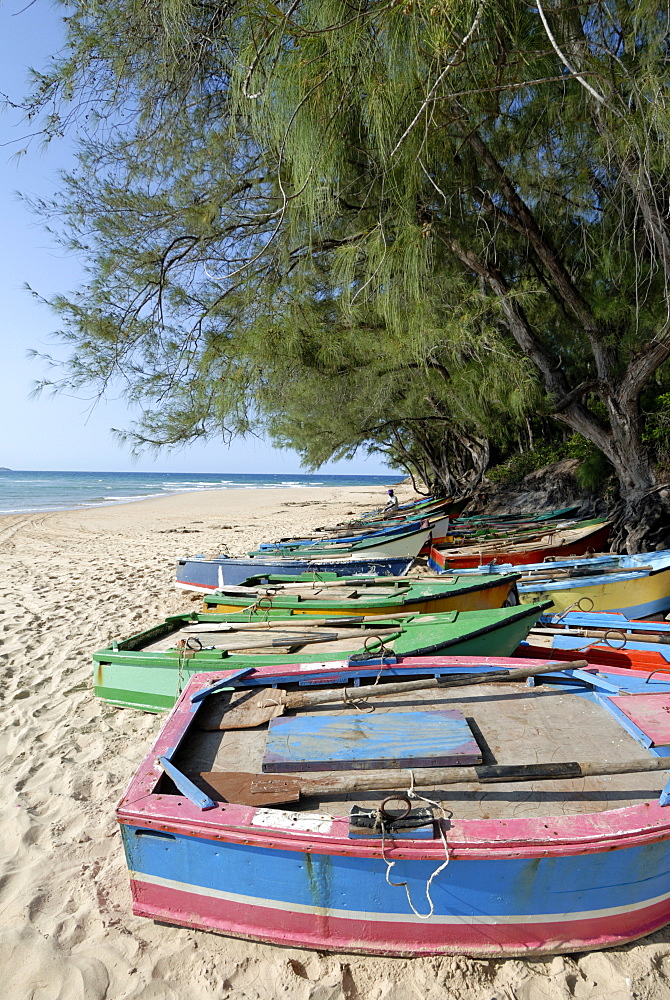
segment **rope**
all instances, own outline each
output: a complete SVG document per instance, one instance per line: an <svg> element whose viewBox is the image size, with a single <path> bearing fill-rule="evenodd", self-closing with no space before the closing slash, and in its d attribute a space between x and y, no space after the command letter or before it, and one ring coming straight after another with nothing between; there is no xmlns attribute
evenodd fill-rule
<svg viewBox="0 0 670 1000"><path fill-rule="evenodd" d="M183 680L183 670L186 659L191 659L194 653L203 649L203 644L199 637L195 636L190 636L186 639L182 639L178 640L176 647L178 651L178 665L177 688L177 695L181 694L184 685Z"/></svg>
<svg viewBox="0 0 670 1000"><path fill-rule="evenodd" d="M182 639L177 642L178 656L178 665L177 688L177 695L181 694L183 689L183 669L186 658L186 641Z"/></svg>
<svg viewBox="0 0 670 1000"><path fill-rule="evenodd" d="M380 667L373 684L368 686L368 689L376 687L378 684L385 666L384 659L384 655L394 655L393 650L386 646L380 636L367 636L364 642L364 650L368 650L367 643L370 638L376 639L380 644ZM360 705L365 703L365 696L355 697L350 695L345 687L343 690L343 704L354 708L358 711L364 714L372 714L375 710L374 705L369 705L364 708Z"/></svg>
<svg viewBox="0 0 670 1000"><path fill-rule="evenodd" d="M410 769L410 787L405 794L409 798L423 801L435 807L440 814L438 821L438 828L445 853L445 859L432 873L426 882L425 889L426 898L430 909L427 914L419 913L412 902L408 881L396 882L391 881L390 872L397 862L388 860L385 853L385 829L384 816L381 809L377 810L375 821L375 828L381 829L382 847L382 857L387 867L386 872L386 881L389 886L404 888L409 905L414 915L418 918L424 920L430 919L434 913L434 903L431 896L431 888L433 881L441 871L448 866L450 859L446 837L442 825L442 821L447 819L443 806L439 803L417 793L414 787L414 775Z"/></svg>

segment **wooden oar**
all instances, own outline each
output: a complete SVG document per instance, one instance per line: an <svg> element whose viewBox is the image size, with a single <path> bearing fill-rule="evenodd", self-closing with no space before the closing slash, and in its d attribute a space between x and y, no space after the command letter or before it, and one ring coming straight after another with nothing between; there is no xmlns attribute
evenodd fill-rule
<svg viewBox="0 0 670 1000"><path fill-rule="evenodd" d="M306 779L274 774L259 774L239 772L201 772L194 777L198 785L218 800L250 806L267 806L299 802L301 797L338 795L362 791L389 791L403 792L408 788L409 780L408 770L388 770L367 774L360 772L350 775ZM614 764L609 763L573 762L518 765L482 765L471 767L423 768L412 770L414 787L437 786L470 783L482 784L544 780L562 780L620 774L650 772L670 769L670 760L666 758L645 758Z"/></svg>
<svg viewBox="0 0 670 1000"><path fill-rule="evenodd" d="M530 631L529 635L567 636L605 639L611 637L616 640L620 639L644 643L653 643L670 644L670 634L666 633L662 634L647 632L643 630L637 631L629 626L613 626L608 629L603 629L537 628Z"/></svg>
<svg viewBox="0 0 670 1000"><path fill-rule="evenodd" d="M266 639L255 639L250 636L238 643L228 644L222 646L216 645L212 648L233 651L251 649L293 647L299 648L306 644L334 642L343 639L359 637L361 633L376 638L383 638L398 635L400 631L400 627L392 629L371 630L362 630L343 632L329 632L321 635L294 633L280 638Z"/></svg>
<svg viewBox="0 0 670 1000"><path fill-rule="evenodd" d="M562 669L582 669L589 666L586 660L570 661L569 668L557 666L556 662L546 663L539 667L513 670L501 670L482 673L448 675L441 677L424 678L413 681L390 682L375 686L324 689L317 691L304 691L288 692L279 688L265 689L258 693L247 691L232 705L223 709L222 715L220 706L199 718L198 723L201 729L225 730L257 727L290 710L341 701L345 704L377 696L408 693L436 688L440 689L504 681L519 681L545 673L556 672Z"/></svg>
<svg viewBox="0 0 670 1000"><path fill-rule="evenodd" d="M590 577L611 574L631 574L641 572L652 572L654 567L649 565L624 568L618 568L577 567L573 569L558 570L554 573L542 571L527 571L518 582L524 584L538 582L564 581L571 580L578 581L582 579L586 580Z"/></svg>
<svg viewBox="0 0 670 1000"><path fill-rule="evenodd" d="M391 613L376 615L360 615L319 617L306 614L294 615L284 618L277 617L259 620L243 620L232 622L210 623L203 623L186 627L181 631L194 635L220 632L258 630L273 628L289 629L293 627L330 627L351 626L351 629L374 628L377 621L399 621L418 617L418 613L413 610L405 613Z"/></svg>
<svg viewBox="0 0 670 1000"><path fill-rule="evenodd" d="M225 586L218 592L239 594L243 592L247 593L251 596L256 594L261 590L278 590L307 588L320 589L338 587L364 588L371 585L377 586L393 583L404 583L408 585L415 582L450 582L447 574L442 575L407 576L360 577L360 579L348 577L341 577L336 580L283 582L253 585L248 587L240 586Z"/></svg>

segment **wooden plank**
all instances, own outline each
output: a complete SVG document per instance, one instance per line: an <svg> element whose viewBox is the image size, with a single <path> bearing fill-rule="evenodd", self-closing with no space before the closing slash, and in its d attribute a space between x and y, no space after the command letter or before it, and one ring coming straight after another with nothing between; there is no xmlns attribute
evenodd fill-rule
<svg viewBox="0 0 670 1000"><path fill-rule="evenodd" d="M350 714L346 717L326 715L275 718L270 721L262 770L269 772L448 766L482 762L481 752L463 715L457 708L428 712L373 714Z"/></svg>

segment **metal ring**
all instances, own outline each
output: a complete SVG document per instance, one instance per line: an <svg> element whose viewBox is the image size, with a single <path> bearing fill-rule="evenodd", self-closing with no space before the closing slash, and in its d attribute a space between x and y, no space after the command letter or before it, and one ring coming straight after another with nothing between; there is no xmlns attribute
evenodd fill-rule
<svg viewBox="0 0 670 1000"><path fill-rule="evenodd" d="M364 650L367 652L373 652L368 645L368 641L371 639L376 640L380 645L380 652L383 653L384 645L382 637L375 635L367 635L364 640Z"/></svg>
<svg viewBox="0 0 670 1000"><path fill-rule="evenodd" d="M578 610L584 613L590 613L594 608L594 602L592 598L587 595L582 597L576 602L576 606ZM586 601L590 602L590 608L582 607L582 602Z"/></svg>
<svg viewBox="0 0 670 1000"><path fill-rule="evenodd" d="M409 815L412 809L412 803L408 796L403 794L397 794L388 797L383 800L379 807L379 812L382 818L390 822L396 822L405 818ZM393 815L387 811L386 807L389 802L402 802L406 803L406 810L399 815Z"/></svg>
<svg viewBox="0 0 670 1000"><path fill-rule="evenodd" d="M603 636L603 642L611 648L615 650L623 650L627 644L627 637L622 629L608 629ZM609 634L616 634L617 632L620 636L624 644L620 647L613 646L609 638Z"/></svg>
<svg viewBox="0 0 670 1000"><path fill-rule="evenodd" d="M258 610L268 610L272 608L272 597L268 596L260 596L256 602L256 606ZM267 602L266 604L262 603L265 601Z"/></svg>
<svg viewBox="0 0 670 1000"><path fill-rule="evenodd" d="M185 645L186 649L198 651L203 649L203 645L201 640L197 637L193 636L194 637L189 637L186 641ZM197 645L192 645L192 643L197 643Z"/></svg>

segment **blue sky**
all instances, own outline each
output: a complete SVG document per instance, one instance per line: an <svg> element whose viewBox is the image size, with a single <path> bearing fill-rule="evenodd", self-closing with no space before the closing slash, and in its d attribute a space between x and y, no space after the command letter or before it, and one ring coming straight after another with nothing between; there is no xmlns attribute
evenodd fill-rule
<svg viewBox="0 0 670 1000"><path fill-rule="evenodd" d="M67 292L82 283L85 277L81 264L52 243L40 220L31 214L16 193L47 197L57 188L59 171L72 166L72 154L67 139L42 149L38 140L27 141L31 126L22 123L20 113L8 109L0 118L0 426L0 465L15 469L60 470L252 472L300 472L297 454L276 449L253 439L236 442L229 448L219 441L195 445L176 453L166 453L155 459L147 455L134 464L128 451L117 444L109 428L128 426L133 418L122 398L103 401L91 408L91 401L62 396L28 399L31 387L45 372L43 364L26 358L29 348L57 356L65 351L51 335L56 327L56 317L25 290L26 284L47 298L57 292ZM43 0L26 7L26 0L6 0L0 6L0 91L18 103L27 93L30 67L43 68L63 42L58 8ZM361 458L348 462L331 463L320 471L327 473L385 474L386 469L378 460ZM27 147L27 155L16 155Z"/></svg>

